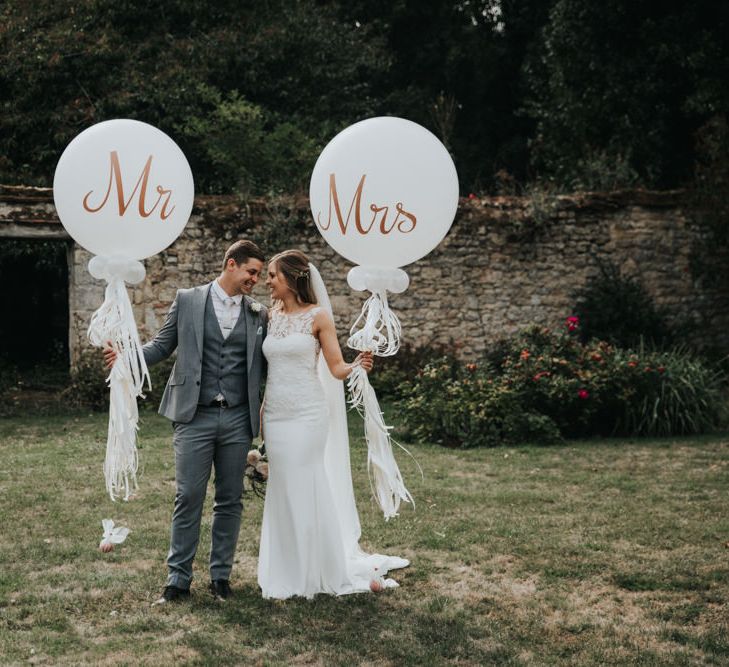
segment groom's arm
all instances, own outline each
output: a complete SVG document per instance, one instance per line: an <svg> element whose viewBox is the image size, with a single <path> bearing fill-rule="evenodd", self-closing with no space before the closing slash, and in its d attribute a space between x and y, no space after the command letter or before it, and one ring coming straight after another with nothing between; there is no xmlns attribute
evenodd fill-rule
<svg viewBox="0 0 729 667"><path fill-rule="evenodd" d="M164 324L151 341L144 345L142 349L145 361L148 366L153 365L167 358L174 352L177 347L178 341L178 331L177 327L178 319L178 303L180 296L179 290L169 310Z"/></svg>

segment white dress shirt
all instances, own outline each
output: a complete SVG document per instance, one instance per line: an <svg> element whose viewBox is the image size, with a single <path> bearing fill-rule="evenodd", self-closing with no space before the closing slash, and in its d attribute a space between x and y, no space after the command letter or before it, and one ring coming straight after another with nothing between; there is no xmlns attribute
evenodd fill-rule
<svg viewBox="0 0 729 667"><path fill-rule="evenodd" d="M241 312L242 295L238 294L232 297L227 294L216 278L213 282L211 292L214 310L220 326L223 337L227 339L239 319Z"/></svg>

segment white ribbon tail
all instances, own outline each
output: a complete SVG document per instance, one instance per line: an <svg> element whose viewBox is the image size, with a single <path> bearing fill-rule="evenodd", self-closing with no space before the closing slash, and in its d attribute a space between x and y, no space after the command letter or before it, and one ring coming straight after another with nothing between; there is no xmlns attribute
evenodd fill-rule
<svg viewBox="0 0 729 667"><path fill-rule="evenodd" d="M401 324L397 316L389 307L386 289L374 291L363 305L360 315L352 326L347 344L352 349L363 351L370 351L379 356L393 356L399 349L402 330Z"/></svg>
<svg viewBox="0 0 729 667"><path fill-rule="evenodd" d="M390 432L391 427L386 425L374 390L370 384L367 374L363 368L357 366L347 378L351 405L359 410L363 416L365 425L365 437L368 449L368 473L373 494L387 521L398 514L401 501L410 502L415 507L414 500L405 485L394 457Z"/></svg>
<svg viewBox="0 0 729 667"><path fill-rule="evenodd" d="M109 423L106 456L104 470L107 490L113 502L121 494L127 501L137 488L138 457L136 443L136 434L138 426L138 411L136 397L142 395L145 379L151 390L151 383L128 294L123 279L118 276L109 276L104 303L92 316L88 332L89 341L96 347L104 347L109 341L117 354L117 359L107 379L110 389Z"/></svg>

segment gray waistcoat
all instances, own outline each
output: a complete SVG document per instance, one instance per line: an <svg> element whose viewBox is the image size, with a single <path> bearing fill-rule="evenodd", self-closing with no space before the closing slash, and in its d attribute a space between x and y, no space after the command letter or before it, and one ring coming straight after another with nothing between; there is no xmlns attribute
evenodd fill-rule
<svg viewBox="0 0 729 667"><path fill-rule="evenodd" d="M241 316L226 340L223 336L214 309L211 293L206 300L203 345L203 354L201 368L201 387L199 403L205 405L210 404L218 393L222 393L230 406L235 406L248 401L247 386L247 339L244 313L245 301L241 305Z"/></svg>

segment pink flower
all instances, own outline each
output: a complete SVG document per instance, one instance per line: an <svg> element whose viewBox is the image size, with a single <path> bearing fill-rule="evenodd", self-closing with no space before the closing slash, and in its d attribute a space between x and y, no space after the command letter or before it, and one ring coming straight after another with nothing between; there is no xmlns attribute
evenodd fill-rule
<svg viewBox="0 0 729 667"><path fill-rule="evenodd" d="M566 324L569 332L575 331L579 325L579 318L576 316L571 316L566 319Z"/></svg>
<svg viewBox="0 0 729 667"><path fill-rule="evenodd" d="M578 390L578 394L579 398L584 400L588 398L589 398L589 393L585 388Z"/></svg>
<svg viewBox="0 0 729 667"><path fill-rule="evenodd" d="M470 193L468 196L468 199L471 200L476 199L477 197L474 193Z"/></svg>
<svg viewBox="0 0 729 667"><path fill-rule="evenodd" d="M470 372L475 372L476 368L477 370L477 365L474 363L470 363L466 365L466 369Z"/></svg>

